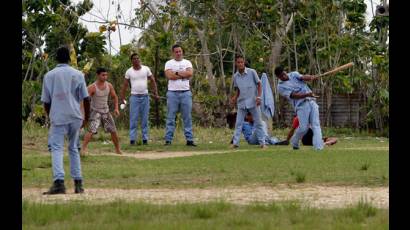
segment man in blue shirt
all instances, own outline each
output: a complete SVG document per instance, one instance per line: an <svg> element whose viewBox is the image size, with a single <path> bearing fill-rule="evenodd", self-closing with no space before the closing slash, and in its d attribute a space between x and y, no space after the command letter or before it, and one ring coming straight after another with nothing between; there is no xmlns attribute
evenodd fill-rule
<svg viewBox="0 0 410 230"><path fill-rule="evenodd" d="M57 50L56 57L59 64L45 75L43 82L41 100L44 104L45 111L49 117L51 122L48 139L48 145L52 158L53 184L51 188L42 194L58 194L65 193L63 159L64 139L67 135L69 143L68 149L70 160L70 170L71 176L74 180L75 189L74 193L80 193L84 192L82 185L82 179L80 157L78 148L79 130L88 122L90 111L89 97L84 77L82 73L68 65L70 59L68 47L61 47ZM84 107L84 121L80 108L80 101L83 101Z"/></svg>
<svg viewBox="0 0 410 230"><path fill-rule="evenodd" d="M247 113L246 118L245 116L245 121L243 124L242 132L246 141L251 145L256 145L258 144L258 140L256 134L256 127L255 129L253 118L251 113ZM267 130L267 126L266 122L262 121L263 127L263 131L265 139L265 143L269 144L270 145L281 145L282 141L281 143L278 138L272 136L272 137L269 136Z"/></svg>
<svg viewBox="0 0 410 230"><path fill-rule="evenodd" d="M318 76L308 75L302 75L297 72L286 73L283 68L279 66L280 67L275 68L275 74L280 80L277 87L280 94L289 100L293 107L299 119L299 127L296 131L291 140L291 143L294 149L299 149L299 142L306 133L310 126L313 132L313 143L314 149L319 150L323 149L323 143L319 115L319 108L316 102L316 97L304 81L310 81L318 79Z"/></svg>
<svg viewBox="0 0 410 230"><path fill-rule="evenodd" d="M259 144L262 148L266 148L264 135L263 134L263 127L260 108L261 100L262 89L261 82L255 70L250 68L245 67L245 59L241 56L236 56L235 61L237 71L234 76L233 81L234 86L236 90L236 95L231 98L231 104L237 104L237 113L235 129L232 147L235 148L239 147L240 137L245 116L247 112L251 113L254 119L255 127L255 133Z"/></svg>

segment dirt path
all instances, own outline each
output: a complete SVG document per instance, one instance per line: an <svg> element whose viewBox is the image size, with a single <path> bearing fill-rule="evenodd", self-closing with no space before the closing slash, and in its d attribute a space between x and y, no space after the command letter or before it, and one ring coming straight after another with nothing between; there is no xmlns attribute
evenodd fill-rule
<svg viewBox="0 0 410 230"><path fill-rule="evenodd" d="M353 205L362 200L369 202L375 206L381 208L389 208L389 192L387 187L364 187L342 186L325 186L308 184L306 185L278 185L274 187L237 187L215 188L198 189L194 188L190 189L112 189L86 188L86 193L82 194L73 194L72 188L67 190L68 194L48 196L42 195L46 188L41 189L37 188L27 188L22 190L22 195L23 199L35 202L48 203L73 201L78 200L98 203L114 201L120 199L130 201L143 201L158 204L171 204L181 202L186 202L191 203L222 200L237 204L248 204L254 202L265 202L292 200L298 200L305 204L313 207L326 208L338 208Z"/></svg>
<svg viewBox="0 0 410 230"><path fill-rule="evenodd" d="M111 156L126 157L130 157L140 159L149 159L153 160L158 159L169 158L182 157L186 157L198 155L220 154L235 152L241 152L250 151L248 150L220 150L216 151L193 151L195 152L187 151L174 151L170 152L166 151L159 152L153 151L148 152L126 153L119 155L113 152L97 153L99 154L93 153L88 154L88 155L93 156Z"/></svg>
<svg viewBox="0 0 410 230"><path fill-rule="evenodd" d="M233 150L225 150L203 151L138 151L134 153L130 153L124 151L122 155L119 155L114 152L101 152L97 153L93 151L88 153L87 155L92 156L109 156L128 157L140 159L147 159L152 160L168 158L181 157L186 157L199 155L222 154L236 152L244 152L251 151L248 149L237 149ZM384 151L388 151L389 147L358 147L354 148L342 148L348 150L363 150ZM35 150L45 154L49 155L49 152L42 149L26 147L23 149ZM264 150L269 152L271 148Z"/></svg>

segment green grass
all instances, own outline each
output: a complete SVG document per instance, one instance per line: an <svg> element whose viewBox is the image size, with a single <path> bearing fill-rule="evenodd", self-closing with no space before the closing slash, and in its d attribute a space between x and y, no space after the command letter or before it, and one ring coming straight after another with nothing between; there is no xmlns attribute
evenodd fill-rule
<svg viewBox="0 0 410 230"><path fill-rule="evenodd" d="M321 151L314 151L310 146L301 146L300 150L292 150L290 146L271 146L265 150L249 145L243 139L238 152L229 149L229 141L233 131L228 129L200 129L196 128L198 148L186 147L181 131L176 134L181 136L169 147L163 145L162 136L163 130L151 129L151 136L152 140L148 146L128 146L127 141L127 131L120 131L123 149L126 153L137 154L141 151L231 151L223 154L200 155L189 157L160 159L156 160L144 160L128 157L106 156L97 153L113 152L114 148L112 144L103 145L98 135L104 140L109 140L109 134L99 133L94 141L90 143L89 150L97 155L89 155L82 159L82 168L86 187L139 188L190 188L236 186L254 184L269 186L281 183L314 183L338 185L387 186L389 182L388 167L388 139L371 137L340 137L337 144ZM47 150L47 129L23 129L22 179L24 187L48 187L51 182L51 160ZM69 162L66 152L64 160L67 180L69 180Z"/></svg>
<svg viewBox="0 0 410 230"><path fill-rule="evenodd" d="M306 147L296 152L286 147L272 147L271 149L265 150L254 149L250 151L176 158L171 158L155 160L141 160L128 157L106 156L88 156L82 159L82 168L86 186L91 187L147 188L154 187L200 187L257 184L266 185L274 185L280 183L293 183L297 182L337 184L344 185L353 184L367 186L388 186L388 155L387 151L345 150L327 149L321 152L316 152ZM32 152L23 154L23 187L44 187L50 184L51 169L50 156L36 152ZM366 170L362 170L362 163L365 159L371 166ZM65 156L65 167L68 173L69 166L68 157Z"/></svg>
<svg viewBox="0 0 410 230"><path fill-rule="evenodd" d="M65 204L42 204L23 201L22 211L23 215L23 229L146 229L388 229L388 210L374 208L365 202L346 208L329 210L304 207L293 201L265 204L255 204L243 206L220 202L190 204L182 203L174 205L158 205L143 203L128 203L120 201L99 205L76 202Z"/></svg>
<svg viewBox="0 0 410 230"><path fill-rule="evenodd" d="M302 146L300 150L295 151L289 146L272 146L265 150L249 145L242 139L239 151L229 150L229 143L233 130L226 129L194 128L195 142L199 144L198 148L187 147L181 130L178 130L172 146L163 146L164 129L151 129L151 139L148 146L128 146L128 133L124 130L119 131L122 148L127 154L137 154L142 151L146 152L183 151L219 151L228 153L152 160L143 160L130 157L107 156L97 154L115 151L112 144L102 144L110 139L109 134L99 133L89 145L90 152L94 154L81 159L85 189L90 188L191 188L239 186L273 186L284 183L294 184L299 183L369 186L388 186L389 180L388 150L389 140L385 138L370 137L344 130L330 130L339 140L337 144L322 151L315 151L310 147ZM72 202L61 204L42 204L23 201L23 229L30 229L388 229L388 210L375 208L363 201L352 207L340 209L319 209L302 207L296 202L283 202L266 204L236 205L222 202L214 202L193 204L181 203L174 205L159 205L120 201L98 205L84 202ZM47 129L34 126L25 126L23 130L22 173L23 188L36 187L47 188L51 183L51 159L47 149ZM66 151L64 159L66 174L66 180L70 180L68 159ZM274 135L280 138L284 138L288 130L274 130ZM67 182L66 187L72 187L72 182Z"/></svg>

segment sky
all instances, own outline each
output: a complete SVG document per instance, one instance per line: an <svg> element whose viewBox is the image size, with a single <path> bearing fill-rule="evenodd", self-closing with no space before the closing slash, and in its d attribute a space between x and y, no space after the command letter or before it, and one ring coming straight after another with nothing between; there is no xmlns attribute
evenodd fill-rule
<svg viewBox="0 0 410 230"><path fill-rule="evenodd" d="M118 11L120 16L118 20L120 22L129 22L133 17L135 10L139 5L140 0L93 0L94 6L91 11L80 17L80 23L87 27L88 31L93 32L99 31L99 27L101 24L93 22L88 22L84 20L93 21L103 21L100 19L108 19L110 21L116 20L115 16ZM115 54L119 52L120 43L122 44L126 44L130 43L133 39L137 39L142 31L135 28L128 28L120 25L114 33L111 33L111 54ZM379 4L379 0L369 1L371 0L365 0L367 6L366 19L368 24L373 16L372 11L371 2L373 2L373 11L375 10L377 5ZM108 41L107 43L106 50L110 53ZM81 0L72 0L73 3L81 2ZM120 11L117 10L118 3L120 6Z"/></svg>

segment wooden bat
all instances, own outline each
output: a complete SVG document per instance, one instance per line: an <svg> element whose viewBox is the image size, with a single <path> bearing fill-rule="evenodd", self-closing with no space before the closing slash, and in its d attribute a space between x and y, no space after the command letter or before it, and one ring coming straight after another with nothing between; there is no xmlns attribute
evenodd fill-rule
<svg viewBox="0 0 410 230"><path fill-rule="evenodd" d="M346 64L345 64L336 68L332 70L319 75L317 76L320 77L321 77L335 73L343 70L349 68L353 66L353 62L351 62Z"/></svg>

